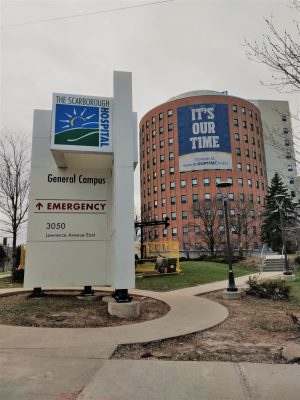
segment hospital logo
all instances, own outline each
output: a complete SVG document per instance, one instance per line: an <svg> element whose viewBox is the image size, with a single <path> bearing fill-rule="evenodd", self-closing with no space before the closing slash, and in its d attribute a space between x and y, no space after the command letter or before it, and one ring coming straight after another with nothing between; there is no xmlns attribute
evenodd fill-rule
<svg viewBox="0 0 300 400"><path fill-rule="evenodd" d="M76 105L56 104L55 115L55 128L54 144L80 146L89 146L98 147L100 146L99 127L99 107L80 106Z"/></svg>

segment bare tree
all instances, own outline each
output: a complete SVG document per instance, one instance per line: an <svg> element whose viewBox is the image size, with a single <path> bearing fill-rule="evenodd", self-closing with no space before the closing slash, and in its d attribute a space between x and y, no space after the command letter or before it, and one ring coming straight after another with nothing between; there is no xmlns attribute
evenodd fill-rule
<svg viewBox="0 0 300 400"><path fill-rule="evenodd" d="M195 239L198 235L202 247L212 255L215 255L217 251L220 247L224 240L225 236L225 232L223 208L222 202L215 198L208 201L205 200L196 202L193 204L192 211L195 223L190 224L190 228L195 236ZM197 224L197 218L200 221Z"/></svg>
<svg viewBox="0 0 300 400"><path fill-rule="evenodd" d="M252 202L248 201L240 202L242 201L235 201L230 208L229 213L229 221L232 234L232 243L233 249L237 249L239 255L241 256L248 253L248 251L254 247L254 244L260 242L261 213L261 210L257 210Z"/></svg>
<svg viewBox="0 0 300 400"><path fill-rule="evenodd" d="M141 216L139 212L134 207L134 222L135 238L135 242L140 242L141 240L141 228L136 226L135 224L141 222Z"/></svg>
<svg viewBox="0 0 300 400"><path fill-rule="evenodd" d="M190 226L189 239L195 243L198 241L203 249L207 251L213 256L224 244L225 240L225 221L223 203L215 198L208 201L200 201L193 204L192 210L194 221ZM260 241L260 220L259 210L255 209L253 203L249 201L228 201L229 228L231 232L231 242L232 248L238 250L239 255L246 253L253 248L255 243ZM197 218L199 222L197 223Z"/></svg>
<svg viewBox="0 0 300 400"><path fill-rule="evenodd" d="M190 253L194 252L198 243L196 239L197 239L195 233L196 232L191 231L191 226L184 226L186 227L183 227L187 229L186 233L178 233L177 237L179 242L181 243L181 247L180 251L184 256L187 260L190 260Z"/></svg>
<svg viewBox="0 0 300 400"><path fill-rule="evenodd" d="M268 66L272 72L272 82L265 84L280 91L292 92L299 91L300 87L300 30L298 21L293 21L292 23L295 27L296 34L294 38L286 29L284 32L280 32L276 27L272 20L265 19L266 24L268 29L268 33L264 34L262 42L260 43L256 41L253 44L246 40L244 43L247 49L246 53L249 59ZM300 10L300 4L299 0L293 0L290 5L298 14Z"/></svg>
<svg viewBox="0 0 300 400"><path fill-rule="evenodd" d="M29 181L29 163L28 146L23 137L6 132L0 140L0 167L1 171L0 178L0 230L4 232L12 234L13 241L12 246L12 273L16 268L16 258L17 236L21 226L27 219L28 203Z"/></svg>
<svg viewBox="0 0 300 400"><path fill-rule="evenodd" d="M300 88L300 28L299 24L300 8L300 0L290 0L289 7L295 10L295 20L292 21L287 29L282 32L276 27L272 19L265 19L268 33L264 34L261 41L252 43L246 40L244 44L246 47L246 54L250 60L263 64L268 67L272 72L271 81L268 83L260 82L281 92L299 92ZM273 135L274 131L269 127L264 127L264 139L267 144L271 146L280 158L287 158L299 165L299 145L300 141L299 128L299 120L300 122L299 109L293 114L288 115L294 122L294 132L293 136L294 146L289 150L283 151L282 142L278 140L279 135ZM295 33L291 33L294 27Z"/></svg>

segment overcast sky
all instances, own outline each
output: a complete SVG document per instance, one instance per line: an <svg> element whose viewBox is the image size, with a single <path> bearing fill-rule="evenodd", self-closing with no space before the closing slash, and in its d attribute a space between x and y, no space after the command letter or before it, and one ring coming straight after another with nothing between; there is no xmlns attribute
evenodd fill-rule
<svg viewBox="0 0 300 400"><path fill-rule="evenodd" d="M57 92L103 96L112 96L112 82L113 70L133 71L133 105L139 119L153 107L180 93L197 89L226 90L231 94L244 98L289 100L293 111L299 106L299 97L295 94L281 94L261 85L259 80L270 81L271 74L266 67L248 60L243 45L244 39L261 41L263 35L267 30L264 19L273 16L274 23L282 32L286 27L293 33L292 21L296 13L288 7L286 1L187 1L175 0L158 4L133 7L142 4L147 4L147 0L135 1L1 1L1 127L23 132L31 137L33 109L51 109L52 92ZM85 16L28 24L30 22L127 7L131 8ZM136 185L136 202L140 196Z"/></svg>

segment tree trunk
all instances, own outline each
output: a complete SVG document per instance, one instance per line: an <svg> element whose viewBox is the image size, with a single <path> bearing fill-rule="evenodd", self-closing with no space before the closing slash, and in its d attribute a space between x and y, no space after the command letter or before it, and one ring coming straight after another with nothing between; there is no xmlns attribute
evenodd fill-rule
<svg viewBox="0 0 300 400"><path fill-rule="evenodd" d="M210 246L210 255L213 256L214 256L215 251L214 250L214 246L215 248L214 243L211 243Z"/></svg>
<svg viewBox="0 0 300 400"><path fill-rule="evenodd" d="M14 273L17 268L17 244L16 246L17 240L17 231L14 227L13 231L13 235L12 250L12 281L14 281L14 279L15 273Z"/></svg>

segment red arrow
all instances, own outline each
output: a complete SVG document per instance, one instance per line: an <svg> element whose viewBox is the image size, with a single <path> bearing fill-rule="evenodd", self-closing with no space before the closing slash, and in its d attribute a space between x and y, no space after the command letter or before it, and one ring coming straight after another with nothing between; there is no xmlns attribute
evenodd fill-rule
<svg viewBox="0 0 300 400"><path fill-rule="evenodd" d="M39 202L40 203L36 204L36 206L38 209L39 211L42 207L43 209L43 204Z"/></svg>

